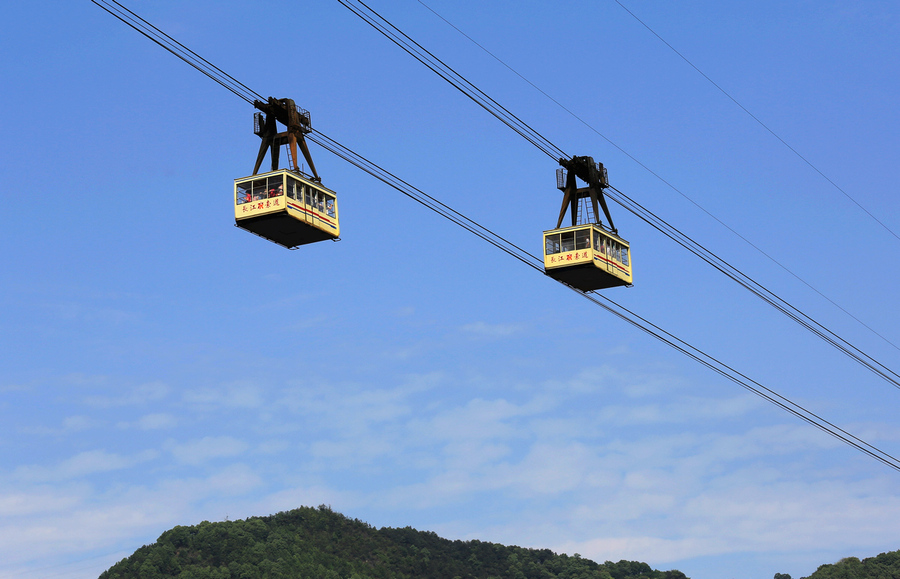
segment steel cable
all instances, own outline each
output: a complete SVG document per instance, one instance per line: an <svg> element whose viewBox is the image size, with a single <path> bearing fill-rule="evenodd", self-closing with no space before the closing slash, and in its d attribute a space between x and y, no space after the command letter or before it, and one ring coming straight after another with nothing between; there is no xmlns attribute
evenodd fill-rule
<svg viewBox="0 0 900 579"><path fill-rule="evenodd" d="M900 471L900 460L828 421L818 415L761 384L702 350L679 338L605 296L595 292L585 292L558 280L554 280L622 320L678 351L704 366L762 398L895 470ZM543 260L512 243L503 237L428 195L357 153L319 132L309 138L346 161L414 200L500 249L534 270L543 273Z"/></svg>
<svg viewBox="0 0 900 579"><path fill-rule="evenodd" d="M900 459L855 436L739 372L715 358L632 312L605 296L591 292L585 292L559 282L603 309L726 378L795 416L894 470L900 471ZM422 191L320 132L314 130L309 136L310 140L357 167L506 253L536 271L543 273L542 260ZM234 83L247 90L249 94L256 94L245 86L166 35L169 40L212 68L204 68L122 16L95 0L91 1L246 101L247 97L234 88ZM147 24L153 30L160 32L156 27Z"/></svg>
<svg viewBox="0 0 900 579"><path fill-rule="evenodd" d="M705 247L632 200L617 189L613 190L620 195L609 194L611 199L734 281L792 320L895 387L900 389L900 375L772 292ZM360 0L355 1L366 9L364 10L352 5L350 0L337 0L344 6L437 74L506 125L525 138L543 152L553 158L552 150L562 153L561 149L535 130L522 122L527 131L511 121L510 117L521 123L518 118L413 40L382 16ZM498 108L487 106L482 100L486 98ZM452 72L447 74L435 69L440 67ZM408 45L411 41L419 50L413 49Z"/></svg>
<svg viewBox="0 0 900 579"><path fill-rule="evenodd" d="M347 0L337 0L341 4L417 60L453 86L467 97L490 113L545 154L556 161L562 158L568 158L567 154L526 123L481 90L451 67L404 33L361 0L355 0L362 8L356 6Z"/></svg>

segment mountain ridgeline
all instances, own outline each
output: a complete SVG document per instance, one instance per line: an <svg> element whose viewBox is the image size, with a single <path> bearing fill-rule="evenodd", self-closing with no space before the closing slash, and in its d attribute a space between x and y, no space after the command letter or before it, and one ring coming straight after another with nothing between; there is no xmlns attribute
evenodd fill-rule
<svg viewBox="0 0 900 579"><path fill-rule="evenodd" d="M855 557L848 557L834 564L821 565L817 570L808 577L801 579L900 579L900 551L894 551L880 554L874 557L866 558L861 560ZM774 579L791 579L790 575L784 574L775 574Z"/></svg>
<svg viewBox="0 0 900 579"><path fill-rule="evenodd" d="M624 561L599 564L579 556L558 555L547 549L529 549L477 541L453 541L441 538L434 533L410 528L375 528L361 521L349 519L325 506L317 508L302 508L265 517L218 523L204 522L191 527L179 526L163 533L155 543L141 548L100 575L100 579L152 579L169 578L190 579L487 579L688 579L681 571L656 571L645 563Z"/></svg>

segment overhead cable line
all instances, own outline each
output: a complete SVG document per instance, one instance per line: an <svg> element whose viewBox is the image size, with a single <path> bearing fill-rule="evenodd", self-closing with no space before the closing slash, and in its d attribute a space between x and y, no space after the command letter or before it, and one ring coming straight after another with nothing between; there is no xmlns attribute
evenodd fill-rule
<svg viewBox="0 0 900 579"><path fill-rule="evenodd" d="M629 9L619 0L614 0L617 4L673 52L743 111L799 158L854 204L894 237L900 241L900 236L836 183L822 171L780 136L718 84L714 81L686 57Z"/></svg>
<svg viewBox="0 0 900 579"><path fill-rule="evenodd" d="M555 161L561 158L570 158L567 154L526 123L485 93L455 70L404 33L361 0L356 0L356 4L346 0L337 0L344 6L420 62L456 88L467 97L490 113Z"/></svg>
<svg viewBox="0 0 900 579"><path fill-rule="evenodd" d="M579 290L558 280L554 280L620 319L653 337L720 375L808 423L890 467L900 472L900 460L837 426L758 382L624 307L602 294ZM539 257L529 253L498 234L456 211L362 156L318 131L313 131L309 139L398 191L472 233L510 255L537 272L543 274L543 260Z"/></svg>
<svg viewBox="0 0 900 579"><path fill-rule="evenodd" d="M564 105L520 73L462 30L421 0L417 0L421 5L491 57L540 93L639 166L682 197L774 264L866 329L896 350L900 351L899 346L829 297L740 233L719 218L682 191L602 133L595 127Z"/></svg>
<svg viewBox="0 0 900 579"><path fill-rule="evenodd" d="M889 383L900 390L900 375L861 350L772 292L708 249L669 224L616 189L611 188L620 195L608 195L616 202L683 247L687 249L743 287L818 337ZM441 61L360 0L355 0L366 9L350 5L351 0L338 0L340 3L450 83L501 121L521 135L521 131L507 121L509 117L519 119L467 80L463 83L456 81L456 77L463 78ZM524 136L544 153L553 156L546 150L551 147L558 152L562 150L525 123L531 136ZM485 97L505 112L501 116L495 107L488 107L481 103ZM409 42L414 43L418 50L409 50ZM536 134L543 144L536 144ZM473 87L474 93L468 87Z"/></svg>
<svg viewBox="0 0 900 579"><path fill-rule="evenodd" d="M795 322L900 390L900 375L867 354L794 306L734 266L692 239L621 191L611 186L607 192L608 196L656 229L734 281Z"/></svg>
<svg viewBox="0 0 900 579"><path fill-rule="evenodd" d="M264 97L238 81L167 34L115 0L90 0L95 4L152 41L245 101L252 105L255 100L266 101Z"/></svg>
<svg viewBox="0 0 900 579"><path fill-rule="evenodd" d="M563 284L593 303L689 357L804 421L900 473L900 459L855 436L797 404L756 382L713 357L619 305L605 296L579 290ZM416 188L317 130L308 134L311 140L390 186L505 252L536 271L543 273L542 260ZM236 82L233 78L215 67L211 67L219 74L203 73L228 89L226 80ZM114 12L106 10L197 69L194 64L181 57L170 47L155 40L146 33L134 26ZM97 0L90 0L105 9Z"/></svg>
<svg viewBox="0 0 900 579"><path fill-rule="evenodd" d="M535 257L520 247L512 243L417 188L333 140L314 128L307 138L332 153L366 172L457 225L500 249L521 262L533 267Z"/></svg>
<svg viewBox="0 0 900 579"><path fill-rule="evenodd" d="M723 221L693 199L602 133L596 128L521 74L495 54L486 48L430 6L421 0L416 0L425 8L463 36L468 40L525 82L621 153L633 161L640 167L655 177L667 187L680 195L695 207L704 213L795 279L817 294L826 301L843 312L857 323L878 337L896 350L900 350L898 345L860 319L798 275L785 265Z"/></svg>

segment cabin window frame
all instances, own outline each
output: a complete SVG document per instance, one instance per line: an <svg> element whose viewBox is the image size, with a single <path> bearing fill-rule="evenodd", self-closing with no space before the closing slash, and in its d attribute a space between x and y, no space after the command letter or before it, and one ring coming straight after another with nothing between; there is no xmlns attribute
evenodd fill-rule
<svg viewBox="0 0 900 579"><path fill-rule="evenodd" d="M582 250L591 248L591 230L589 227L584 229L579 229L574 231L574 251Z"/></svg>
<svg viewBox="0 0 900 579"><path fill-rule="evenodd" d="M545 238L545 246L544 250L546 255L553 255L561 253L560 234L555 232L554 234L546 235Z"/></svg>

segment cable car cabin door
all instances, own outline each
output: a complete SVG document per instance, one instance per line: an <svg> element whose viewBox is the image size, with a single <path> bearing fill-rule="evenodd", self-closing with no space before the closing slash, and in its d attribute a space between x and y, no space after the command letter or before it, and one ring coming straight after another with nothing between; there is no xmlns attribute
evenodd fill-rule
<svg viewBox="0 0 900 579"><path fill-rule="evenodd" d="M611 275L614 275L615 270L611 257L612 248L608 238L598 232L595 232L595 242L596 250L599 250L600 258L598 261L602 269Z"/></svg>

